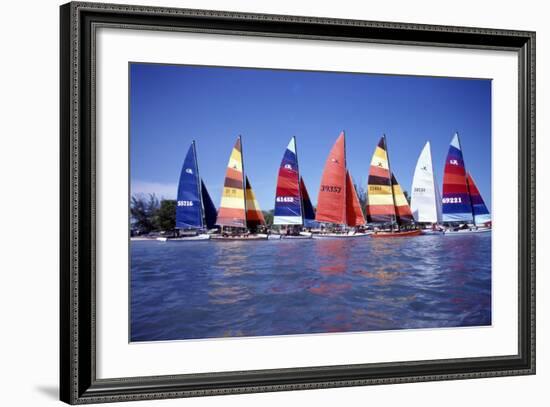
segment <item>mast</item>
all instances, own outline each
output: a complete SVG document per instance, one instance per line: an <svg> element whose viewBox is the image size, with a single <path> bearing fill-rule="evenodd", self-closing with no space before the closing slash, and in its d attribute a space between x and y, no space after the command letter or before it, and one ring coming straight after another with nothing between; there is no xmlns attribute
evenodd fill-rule
<svg viewBox="0 0 550 407"><path fill-rule="evenodd" d="M470 204L472 215L473 220L473 224L476 225L476 221L475 219L476 217L472 200L472 195L470 189L470 183L468 182L468 178L466 178L466 183L468 194L470 198Z"/></svg>
<svg viewBox="0 0 550 407"><path fill-rule="evenodd" d="M344 205L343 209L344 213L343 219L345 219L345 226L349 225L348 224L347 213L347 180L344 180ZM345 130L342 130L342 134L344 135L344 159L345 177L347 177L347 160L346 147L345 134Z"/></svg>
<svg viewBox="0 0 550 407"><path fill-rule="evenodd" d="M205 224L204 213L204 205L202 197L201 184L201 180L199 175L198 162L198 158L196 150L196 143L194 139L192 142L193 152L193 153L195 157L195 172L197 181L197 185L198 195L201 203L200 207L201 213L201 219L202 227L203 229Z"/></svg>
<svg viewBox="0 0 550 407"><path fill-rule="evenodd" d="M298 188L300 203L302 222L302 227L304 227L305 226L304 213L302 194L300 182L301 177L300 174L300 169L298 155L298 151L297 147L296 138L297 137L293 136L294 145L297 165L297 169Z"/></svg>
<svg viewBox="0 0 550 407"><path fill-rule="evenodd" d="M434 199L436 214L436 220L435 224L439 224L440 213L439 208L441 197L439 197L439 195L437 187L435 172L433 168L433 161L430 141L428 140L427 139L426 144L428 144L428 150L430 159L430 163L432 175L432 183L434 194ZM438 203L438 198L439 198L439 202Z"/></svg>
<svg viewBox="0 0 550 407"><path fill-rule="evenodd" d="M461 143L460 142L458 131L456 133L458 141L459 141L460 149L462 153L464 166L466 181L466 185L470 203L470 207L472 215L473 223L475 225L476 225L475 218L475 213L472 200L472 195L470 190L470 186L467 178L468 170L467 172L464 157L464 151Z"/></svg>
<svg viewBox="0 0 550 407"><path fill-rule="evenodd" d="M393 173L391 170L390 160L389 157L389 153L387 145L386 135L384 134L383 133L384 145L386 150L386 154L388 163L388 169L390 177L390 183L392 198L394 208L394 212L393 216L394 220L392 224L392 232L393 230L393 225L398 223L397 222L397 210L394 191L393 182Z"/></svg>
<svg viewBox="0 0 550 407"><path fill-rule="evenodd" d="M246 230L248 229L247 222L247 212L246 195L246 191L247 189L245 172L244 165L244 152L241 135L239 133L238 140L239 138L239 143L241 150L241 156L242 176L243 188L244 210L244 220L245 218L244 226Z"/></svg>

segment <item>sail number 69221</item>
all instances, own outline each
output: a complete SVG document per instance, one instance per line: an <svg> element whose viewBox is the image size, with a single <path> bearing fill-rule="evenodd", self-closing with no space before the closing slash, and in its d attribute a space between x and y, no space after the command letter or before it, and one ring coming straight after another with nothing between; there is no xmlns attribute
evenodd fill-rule
<svg viewBox="0 0 550 407"><path fill-rule="evenodd" d="M442 199L442 203L445 204L463 203L462 202L461 197L446 197Z"/></svg>

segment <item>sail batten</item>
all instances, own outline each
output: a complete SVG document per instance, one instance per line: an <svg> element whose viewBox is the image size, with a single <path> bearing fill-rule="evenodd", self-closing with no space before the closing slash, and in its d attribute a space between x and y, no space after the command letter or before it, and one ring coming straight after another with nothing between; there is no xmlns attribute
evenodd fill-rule
<svg viewBox="0 0 550 407"><path fill-rule="evenodd" d="M200 186L198 174L198 166L194 141L189 148L181 170L178 186L178 190L176 204L176 228L181 229L199 229L203 228L202 198L200 192Z"/></svg>
<svg viewBox="0 0 550 407"><path fill-rule="evenodd" d="M290 141L284 154L280 165L277 182L273 224L278 225L302 225L303 221L302 206L300 188L300 180L295 138L293 137Z"/></svg>
<svg viewBox="0 0 550 407"><path fill-rule="evenodd" d="M245 190L243 172L242 149L241 140L239 136L232 150L227 167L221 201L216 221L216 225L246 228L246 221Z"/></svg>
<svg viewBox="0 0 550 407"><path fill-rule="evenodd" d="M465 166L458 133L455 134L450 144L444 171L442 204L443 222L473 222L473 217L471 201L466 178Z"/></svg>
<svg viewBox="0 0 550 407"><path fill-rule="evenodd" d="M441 200L434 175L430 143L428 140L425 145L417 161L413 179L411 195L411 208L414 218L417 222L433 223L437 223L441 221Z"/></svg>

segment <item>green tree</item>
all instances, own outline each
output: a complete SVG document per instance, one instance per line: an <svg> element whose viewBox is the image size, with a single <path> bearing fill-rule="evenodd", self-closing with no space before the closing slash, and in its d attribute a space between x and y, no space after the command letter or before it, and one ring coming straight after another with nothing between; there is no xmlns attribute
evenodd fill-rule
<svg viewBox="0 0 550 407"><path fill-rule="evenodd" d="M403 193L409 205L410 205L411 201L410 195L409 195L408 191L404 190Z"/></svg>
<svg viewBox="0 0 550 407"><path fill-rule="evenodd" d="M364 215L366 214L367 198L367 194L364 188L357 184L353 184L356 191L360 204L360 206L362 210Z"/></svg>
<svg viewBox="0 0 550 407"><path fill-rule="evenodd" d="M160 206L156 211L154 218L154 224L156 229L163 231L174 231L176 226L176 200L162 200L160 203Z"/></svg>
<svg viewBox="0 0 550 407"><path fill-rule="evenodd" d="M144 234L149 233L155 229L155 224L154 219L156 212L159 207L159 202L155 194L138 194L131 197L130 210L132 221L132 226L139 231L137 233Z"/></svg>
<svg viewBox="0 0 550 407"><path fill-rule="evenodd" d="M272 226L273 224L274 212L273 208L272 210L266 211L262 211L265 221L267 226Z"/></svg>

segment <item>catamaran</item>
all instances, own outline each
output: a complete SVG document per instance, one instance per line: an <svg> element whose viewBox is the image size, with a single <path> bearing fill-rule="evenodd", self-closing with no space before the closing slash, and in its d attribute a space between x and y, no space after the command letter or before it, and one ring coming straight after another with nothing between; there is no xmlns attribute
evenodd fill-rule
<svg viewBox="0 0 550 407"><path fill-rule="evenodd" d="M445 233L447 235L470 233L485 233L491 231L491 218L488 210L471 175L466 171L460 142L458 133L455 134L450 144L445 166L443 185L443 195L442 202L443 222L449 226Z"/></svg>
<svg viewBox="0 0 550 407"><path fill-rule="evenodd" d="M231 153L227 167L226 172L220 206L215 224L221 227L221 234L212 235L212 239L225 240L252 240L267 239L267 234L256 233L259 226L265 226L265 220L258 203L249 180L244 171L241 136L239 136L236 141Z"/></svg>
<svg viewBox="0 0 550 407"><path fill-rule="evenodd" d="M307 226L308 221L313 221L315 216L303 179L300 175L299 170L296 142L295 137L292 137L284 153L279 169L276 192L273 224L281 226L283 228L280 234L273 234L268 237L271 239L281 238L298 239L307 239L312 237L311 232L304 231L303 228Z"/></svg>
<svg viewBox="0 0 550 407"><path fill-rule="evenodd" d="M369 172L367 202L367 221L378 226L382 230L378 230L371 236L376 237L395 237L416 236L422 233L420 229L406 229L407 226L414 226L412 213L406 198L394 175L391 170L385 134L379 141L372 158Z"/></svg>
<svg viewBox="0 0 550 407"><path fill-rule="evenodd" d="M443 233L443 228L439 226L442 220L441 203L441 197L435 179L433 168L430 142L427 141L418 158L413 178L411 197L411 209L414 219L419 225L423 226L423 234L439 234Z"/></svg>
<svg viewBox="0 0 550 407"><path fill-rule="evenodd" d="M365 236L369 233L357 231L357 228L366 224L365 220L357 194L346 164L345 133L341 132L330 152L326 161L319 191L317 209L315 217L315 221L328 224L329 231L313 235L316 238L348 238Z"/></svg>
<svg viewBox="0 0 550 407"><path fill-rule="evenodd" d="M195 142L194 140L189 148L181 170L178 187L176 206L176 227L179 236L171 238L163 237L156 238L161 241L173 240L178 241L185 241L208 240L210 236L207 231L215 227L216 210L204 183L199 174Z"/></svg>

